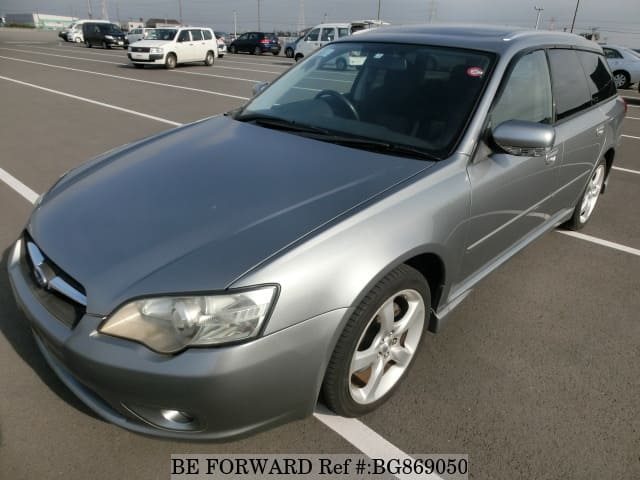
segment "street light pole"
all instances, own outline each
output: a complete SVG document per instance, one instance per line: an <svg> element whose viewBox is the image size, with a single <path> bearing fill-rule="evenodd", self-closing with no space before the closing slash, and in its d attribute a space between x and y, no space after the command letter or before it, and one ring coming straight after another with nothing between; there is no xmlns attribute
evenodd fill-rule
<svg viewBox="0 0 640 480"><path fill-rule="evenodd" d="M179 6L179 20L181 26L183 24L182 7L182 0L178 0Z"/></svg>
<svg viewBox="0 0 640 480"><path fill-rule="evenodd" d="M537 12L537 16L535 28L536 30L539 28L539 24L541 19L542 11L545 9L541 7L534 6L534 10L538 11Z"/></svg>
<svg viewBox="0 0 640 480"><path fill-rule="evenodd" d="M573 33L576 19L577 14L579 6L580 0L577 0L576 6L575 10L571 27L570 33Z"/></svg>
<svg viewBox="0 0 640 480"><path fill-rule="evenodd" d="M377 16L377 20L380 20L381 4L381 0L378 0L378 5Z"/></svg>
<svg viewBox="0 0 640 480"><path fill-rule="evenodd" d="M233 13L234 17L234 39L237 38L237 13L234 9Z"/></svg>
<svg viewBox="0 0 640 480"><path fill-rule="evenodd" d="M260 0L257 0L258 12L258 31L262 31L261 28L261 21L260 4Z"/></svg>

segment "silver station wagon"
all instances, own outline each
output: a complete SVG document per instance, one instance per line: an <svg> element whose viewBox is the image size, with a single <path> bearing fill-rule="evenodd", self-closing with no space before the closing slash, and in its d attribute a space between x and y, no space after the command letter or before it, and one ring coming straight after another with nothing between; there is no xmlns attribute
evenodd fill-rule
<svg viewBox="0 0 640 480"><path fill-rule="evenodd" d="M239 110L196 122L112 151L67 173L38 201L26 228L10 253L8 269L15 296L29 321L42 354L64 383L93 410L116 425L145 434L187 439L227 439L312 414L319 398L338 415L357 416L373 410L390 397L425 344L425 330L437 331L446 316L480 280L540 235L560 225L579 230L590 219L615 158L626 104L617 95L609 68L599 45L570 34L497 28L415 27L386 27L331 43L293 67ZM365 58L357 68L336 69L336 60L352 53Z"/></svg>

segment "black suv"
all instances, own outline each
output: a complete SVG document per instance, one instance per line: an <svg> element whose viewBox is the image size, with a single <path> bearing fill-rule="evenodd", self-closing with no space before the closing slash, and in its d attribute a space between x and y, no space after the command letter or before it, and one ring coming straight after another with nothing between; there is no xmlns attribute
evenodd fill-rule
<svg viewBox="0 0 640 480"><path fill-rule="evenodd" d="M83 34L85 45L90 48L94 45L99 45L105 48L110 48L113 46L126 47L125 35L116 24L88 22L82 25Z"/></svg>
<svg viewBox="0 0 640 480"><path fill-rule="evenodd" d="M277 37L275 34L260 32L249 32L241 35L229 45L229 52L231 53L246 52L257 55L267 52L277 55L280 54L281 46Z"/></svg>

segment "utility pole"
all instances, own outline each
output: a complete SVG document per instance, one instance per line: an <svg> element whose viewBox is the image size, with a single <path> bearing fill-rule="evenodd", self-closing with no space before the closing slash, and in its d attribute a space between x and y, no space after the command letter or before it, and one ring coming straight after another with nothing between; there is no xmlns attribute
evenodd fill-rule
<svg viewBox="0 0 640 480"><path fill-rule="evenodd" d="M436 18L437 14L437 7L436 0L430 0L429 5L428 23L433 23L433 20Z"/></svg>
<svg viewBox="0 0 640 480"><path fill-rule="evenodd" d="M89 19L93 19L92 8L90 0L87 0L88 10L88 15Z"/></svg>
<svg viewBox="0 0 640 480"><path fill-rule="evenodd" d="M237 13L234 9L233 13L234 19L234 39L237 38Z"/></svg>
<svg viewBox="0 0 640 480"><path fill-rule="evenodd" d="M571 33L573 33L576 19L577 14L579 6L580 0L577 0L576 6L575 10L571 27L570 32Z"/></svg>
<svg viewBox="0 0 640 480"><path fill-rule="evenodd" d="M542 14L542 11L545 9L541 7L534 6L534 10L538 11L537 12L537 15L535 29L537 30L539 27L540 22Z"/></svg>
<svg viewBox="0 0 640 480"><path fill-rule="evenodd" d="M380 20L381 6L381 0L378 0L377 18L377 20Z"/></svg>
<svg viewBox="0 0 640 480"><path fill-rule="evenodd" d="M102 0L101 2L101 6L102 14L101 12L102 18L102 19L107 20L109 20L109 17L107 11L106 0Z"/></svg>
<svg viewBox="0 0 640 480"><path fill-rule="evenodd" d="M182 0L178 0L179 8L179 20L181 26L183 23L182 6Z"/></svg>
<svg viewBox="0 0 640 480"><path fill-rule="evenodd" d="M298 33L305 29L306 27L305 13L304 6L304 0L300 0L299 3L299 13L298 24L297 29L298 27Z"/></svg>
<svg viewBox="0 0 640 480"><path fill-rule="evenodd" d="M261 21L260 4L260 0L257 0L258 12L258 31L262 31L261 28Z"/></svg>
<svg viewBox="0 0 640 480"><path fill-rule="evenodd" d="M120 2L116 1L116 13L118 25L121 26L121 24L119 12L119 3Z"/></svg>

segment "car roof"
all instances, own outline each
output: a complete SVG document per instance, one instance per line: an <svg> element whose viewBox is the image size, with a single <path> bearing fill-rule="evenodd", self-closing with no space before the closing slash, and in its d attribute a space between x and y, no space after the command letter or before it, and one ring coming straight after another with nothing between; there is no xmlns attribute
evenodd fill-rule
<svg viewBox="0 0 640 480"><path fill-rule="evenodd" d="M424 25L402 26L384 26L367 31L362 35L357 36L359 40L400 43L408 43L465 48L500 53L515 49L521 49L543 45L552 46L568 46L601 52L600 46L595 43L580 36L563 32L536 30L505 26L495 26L457 25ZM355 41L350 37L344 37L337 42Z"/></svg>

